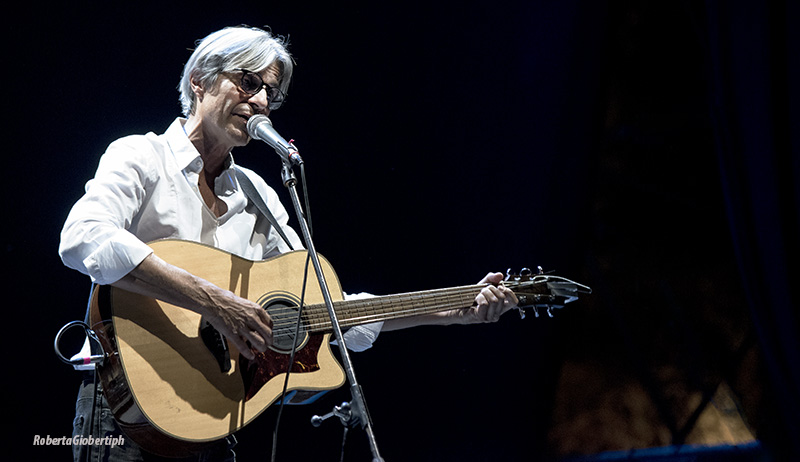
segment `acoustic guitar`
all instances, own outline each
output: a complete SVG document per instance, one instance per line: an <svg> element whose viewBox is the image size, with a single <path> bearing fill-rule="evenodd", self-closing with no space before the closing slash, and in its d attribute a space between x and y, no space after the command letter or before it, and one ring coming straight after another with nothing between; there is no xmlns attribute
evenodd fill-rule
<svg viewBox="0 0 800 462"><path fill-rule="evenodd" d="M97 370L113 414L126 435L148 451L168 457L184 456L203 449L206 445L241 429L283 396L284 382L289 371L287 403L302 403L314 395L344 385L345 375L331 349L331 321L314 273L309 277L302 310L298 309L308 254L303 251L290 252L265 261L250 261L205 245L185 241L163 240L148 244L161 259L263 306L273 318L274 345L251 361L247 360L196 313L150 298L108 286L98 286L92 295L90 320L107 357ZM329 262L321 257L323 270L342 329L357 325L472 306L482 284L345 301L337 275ZM520 315L524 308L558 308L591 290L587 287L557 276L527 273L507 276L503 284L513 290L520 300ZM288 363L294 349L293 363Z"/></svg>

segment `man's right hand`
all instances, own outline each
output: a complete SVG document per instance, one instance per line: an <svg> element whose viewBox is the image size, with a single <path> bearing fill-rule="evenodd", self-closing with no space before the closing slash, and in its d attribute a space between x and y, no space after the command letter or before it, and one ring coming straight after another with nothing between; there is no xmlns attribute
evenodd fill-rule
<svg viewBox="0 0 800 462"><path fill-rule="evenodd" d="M263 352L273 342L272 331L272 320L266 310L256 303L238 296L231 292L219 289L220 293L208 294L214 302L214 308L202 313L207 320L242 353L245 358L252 360L254 356L251 348Z"/></svg>

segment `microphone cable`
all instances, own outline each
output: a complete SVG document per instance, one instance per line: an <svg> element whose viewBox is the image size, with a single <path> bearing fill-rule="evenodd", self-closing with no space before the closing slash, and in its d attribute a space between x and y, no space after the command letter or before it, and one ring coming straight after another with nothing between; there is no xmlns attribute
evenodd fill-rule
<svg viewBox="0 0 800 462"><path fill-rule="evenodd" d="M90 289L85 320L81 321L72 321L63 326L57 333L53 343L55 354L62 362L75 368L81 365L92 365L92 373L93 389L90 414L88 420L83 426L81 436L88 437L94 432L100 435L100 421L96 415L100 381L97 375L96 365L101 364L108 356L95 331L89 326L90 318L89 312L95 287L93 284ZM60 345L63 336L66 332L75 327L82 328L86 336L85 342L88 346L87 356L80 357L83 351L68 359L61 351ZM81 444L77 460L89 462L92 454L92 447ZM100 354L92 354L94 344Z"/></svg>

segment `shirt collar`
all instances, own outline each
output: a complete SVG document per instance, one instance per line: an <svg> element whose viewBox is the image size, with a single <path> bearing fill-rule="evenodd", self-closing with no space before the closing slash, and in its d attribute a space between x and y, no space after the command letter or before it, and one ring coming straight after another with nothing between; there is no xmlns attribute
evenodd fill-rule
<svg viewBox="0 0 800 462"><path fill-rule="evenodd" d="M190 141L184 130L184 126L186 119L180 118L176 118L168 128L165 134L166 139L175 160L175 167L179 170L188 170L194 172L199 172L202 167L202 161L199 153L195 147Z"/></svg>
<svg viewBox="0 0 800 462"><path fill-rule="evenodd" d="M191 143L184 129L186 119L182 118L176 118L166 131L165 136L175 159L175 167L180 171L192 174L198 174L203 167L203 161L195 146ZM230 195L239 190L234 170L235 164L232 154L229 154L224 164L225 169L215 181L215 192L219 195Z"/></svg>

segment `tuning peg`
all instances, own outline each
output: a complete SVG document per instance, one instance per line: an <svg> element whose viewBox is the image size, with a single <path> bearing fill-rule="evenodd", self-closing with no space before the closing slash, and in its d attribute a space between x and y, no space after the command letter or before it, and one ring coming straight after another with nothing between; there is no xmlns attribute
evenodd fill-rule
<svg viewBox="0 0 800 462"><path fill-rule="evenodd" d="M515 273L511 268L507 269L505 276L505 281L515 280L519 281L524 280L530 280L534 272L529 268L525 267L520 270L520 273ZM545 275L543 268L541 266L537 266L537 275Z"/></svg>
<svg viewBox="0 0 800 462"><path fill-rule="evenodd" d="M513 273L511 268L508 268L506 272L506 275L505 280L508 281L515 277L516 275L517 274Z"/></svg>
<svg viewBox="0 0 800 462"><path fill-rule="evenodd" d="M552 312L552 306L548 305L544 307L546 313L548 317L553 318L554 316ZM534 312L536 318L540 317L539 310L540 306L533 306L532 309Z"/></svg>

